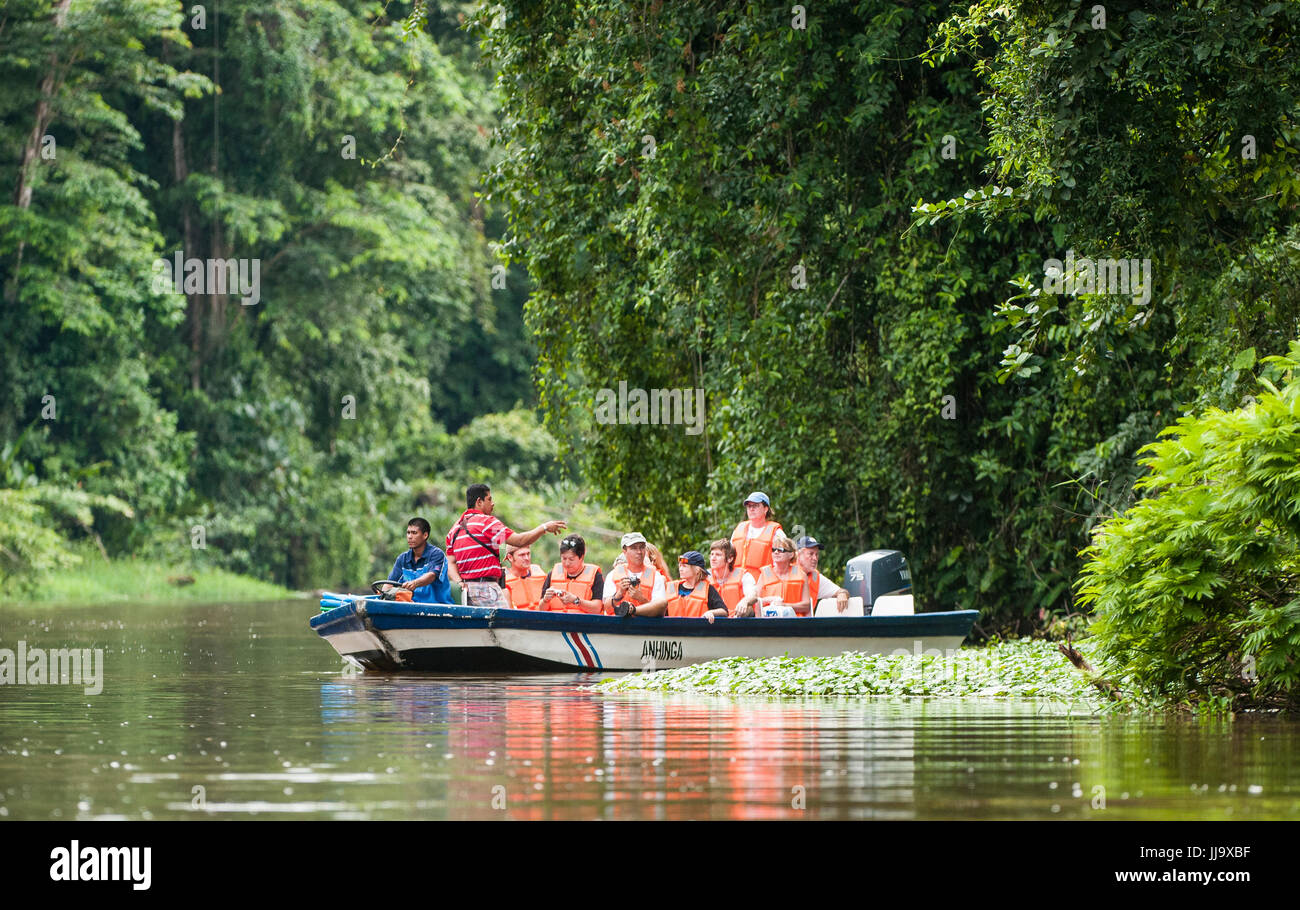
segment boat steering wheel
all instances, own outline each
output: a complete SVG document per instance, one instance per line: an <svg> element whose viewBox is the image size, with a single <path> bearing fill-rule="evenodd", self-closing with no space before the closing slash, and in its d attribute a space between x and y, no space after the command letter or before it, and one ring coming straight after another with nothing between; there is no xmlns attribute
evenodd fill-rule
<svg viewBox="0 0 1300 910"><path fill-rule="evenodd" d="M383 591L382 588L391 585L400 587L400 583L391 581L387 579L383 579L371 582L371 589L374 595L379 596L385 599L392 599L392 595Z"/></svg>

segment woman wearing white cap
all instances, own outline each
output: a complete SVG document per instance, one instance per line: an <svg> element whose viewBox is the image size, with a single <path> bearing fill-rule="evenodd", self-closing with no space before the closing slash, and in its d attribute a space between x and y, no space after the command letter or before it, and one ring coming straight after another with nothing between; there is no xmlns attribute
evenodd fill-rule
<svg viewBox="0 0 1300 910"><path fill-rule="evenodd" d="M748 496L744 502L748 519L738 524L732 534L731 541L736 553L735 567L745 570L756 581L763 568L772 564L772 542L775 534L782 531L781 525L772 520L770 501L766 494L756 490Z"/></svg>
<svg viewBox="0 0 1300 910"><path fill-rule="evenodd" d="M621 542L626 564L614 566L607 577L604 600L606 613L613 613L613 605L627 599L635 604L643 604L664 596L666 580L655 567L646 563L647 543L643 535L635 531L623 535Z"/></svg>

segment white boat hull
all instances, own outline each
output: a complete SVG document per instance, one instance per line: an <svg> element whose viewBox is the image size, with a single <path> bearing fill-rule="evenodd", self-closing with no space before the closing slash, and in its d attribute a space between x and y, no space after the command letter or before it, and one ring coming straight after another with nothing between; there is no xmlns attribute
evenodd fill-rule
<svg viewBox="0 0 1300 910"><path fill-rule="evenodd" d="M971 611L881 617L772 619L722 619L711 624L703 619L631 618L425 604L407 604L359 598L314 617L311 625L342 655L370 669L397 671L577 670L652 670L686 666L725 657L834 656L847 652L887 653L944 653L959 648L978 614Z"/></svg>

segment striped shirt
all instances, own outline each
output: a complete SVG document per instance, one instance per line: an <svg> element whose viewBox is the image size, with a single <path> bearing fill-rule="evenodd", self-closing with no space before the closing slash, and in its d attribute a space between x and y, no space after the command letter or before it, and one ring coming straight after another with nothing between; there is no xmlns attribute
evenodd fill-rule
<svg viewBox="0 0 1300 910"><path fill-rule="evenodd" d="M505 540L514 533L499 519L475 509L467 509L446 536L447 550L454 560L462 581L493 580L504 577L500 562L500 552ZM475 537L489 545L490 549L475 541Z"/></svg>

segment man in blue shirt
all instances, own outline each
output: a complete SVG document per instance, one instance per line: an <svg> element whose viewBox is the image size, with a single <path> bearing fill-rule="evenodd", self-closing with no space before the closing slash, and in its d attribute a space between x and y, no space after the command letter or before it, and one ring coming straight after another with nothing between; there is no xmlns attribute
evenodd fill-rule
<svg viewBox="0 0 1300 910"><path fill-rule="evenodd" d="M406 530L406 537L409 549L396 559L388 580L411 590L413 602L436 603L450 603L450 594L447 563L443 550L427 543L431 528L429 523L424 518L416 517L409 521Z"/></svg>

